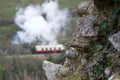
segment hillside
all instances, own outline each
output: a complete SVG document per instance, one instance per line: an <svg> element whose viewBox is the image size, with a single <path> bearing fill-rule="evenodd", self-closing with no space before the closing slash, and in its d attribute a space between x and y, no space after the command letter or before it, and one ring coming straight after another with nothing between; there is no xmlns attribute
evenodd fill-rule
<svg viewBox="0 0 120 80"><path fill-rule="evenodd" d="M45 77L45 72L42 68L43 62L41 62L45 59L52 62L57 63L63 64L64 58L64 53L60 54L42 55L33 55L31 50L32 50L33 47L36 47L34 46L39 44L38 43L37 41L30 44L24 43L26 44L20 44L18 45L14 44L14 46L11 42L14 36L18 30L22 30L14 23L14 19L16 15L17 10L16 9L16 8L21 7L25 8L26 7L30 4L36 5L37 4L43 4L41 3L45 0L4 0L0 2L0 80L47 80L46 75ZM66 36L60 35L60 36L56 38L58 38L58 42L62 44L69 41L73 38L73 34L75 29L75 22L78 17L76 11L75 7L81 2L86 0L59 0L60 7L61 8L59 9L68 8L71 13L73 13L73 17L71 17L72 22L71 23L69 28L67 29Z"/></svg>

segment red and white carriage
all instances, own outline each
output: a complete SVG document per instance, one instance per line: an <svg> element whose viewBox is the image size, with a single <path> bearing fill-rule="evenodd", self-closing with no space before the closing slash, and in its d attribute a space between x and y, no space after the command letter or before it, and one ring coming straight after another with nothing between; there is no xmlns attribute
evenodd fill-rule
<svg viewBox="0 0 120 80"><path fill-rule="evenodd" d="M59 44L60 45L39 45L35 46L35 53L60 53L64 51L65 51L65 49L63 45Z"/></svg>

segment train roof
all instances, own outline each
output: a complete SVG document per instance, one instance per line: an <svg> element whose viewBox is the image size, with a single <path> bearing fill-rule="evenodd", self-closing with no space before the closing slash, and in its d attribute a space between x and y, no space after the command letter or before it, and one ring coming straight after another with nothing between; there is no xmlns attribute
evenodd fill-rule
<svg viewBox="0 0 120 80"><path fill-rule="evenodd" d="M36 45L35 48L42 48L55 47L65 47L61 44L56 44L58 45Z"/></svg>

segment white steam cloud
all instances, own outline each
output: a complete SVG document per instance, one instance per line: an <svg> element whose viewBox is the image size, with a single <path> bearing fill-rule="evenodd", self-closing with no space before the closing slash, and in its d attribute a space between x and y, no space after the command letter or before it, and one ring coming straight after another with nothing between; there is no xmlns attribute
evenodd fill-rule
<svg viewBox="0 0 120 80"><path fill-rule="evenodd" d="M59 35L62 29L63 30L64 30L66 25L67 24L69 20L68 19L68 11L66 10L60 10L57 1L53 1L49 0L51 1L47 1L42 4L43 5L39 5L33 6L35 5L29 5L28 7L24 8L19 8L16 14L15 21L15 22L21 29L21 30L17 32L18 33L14 36L14 40L11 42L15 44L27 43L31 43L37 40L38 40L44 44L56 44L57 42L56 37L57 39L57 35Z"/></svg>

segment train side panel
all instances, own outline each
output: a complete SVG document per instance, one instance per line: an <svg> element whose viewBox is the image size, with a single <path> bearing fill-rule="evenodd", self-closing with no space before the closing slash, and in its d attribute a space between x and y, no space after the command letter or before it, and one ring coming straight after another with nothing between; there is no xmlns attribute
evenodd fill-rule
<svg viewBox="0 0 120 80"><path fill-rule="evenodd" d="M35 52L36 54L47 53L60 53L65 51L65 49L63 45L44 45L38 46L40 45L36 46L35 47Z"/></svg>

